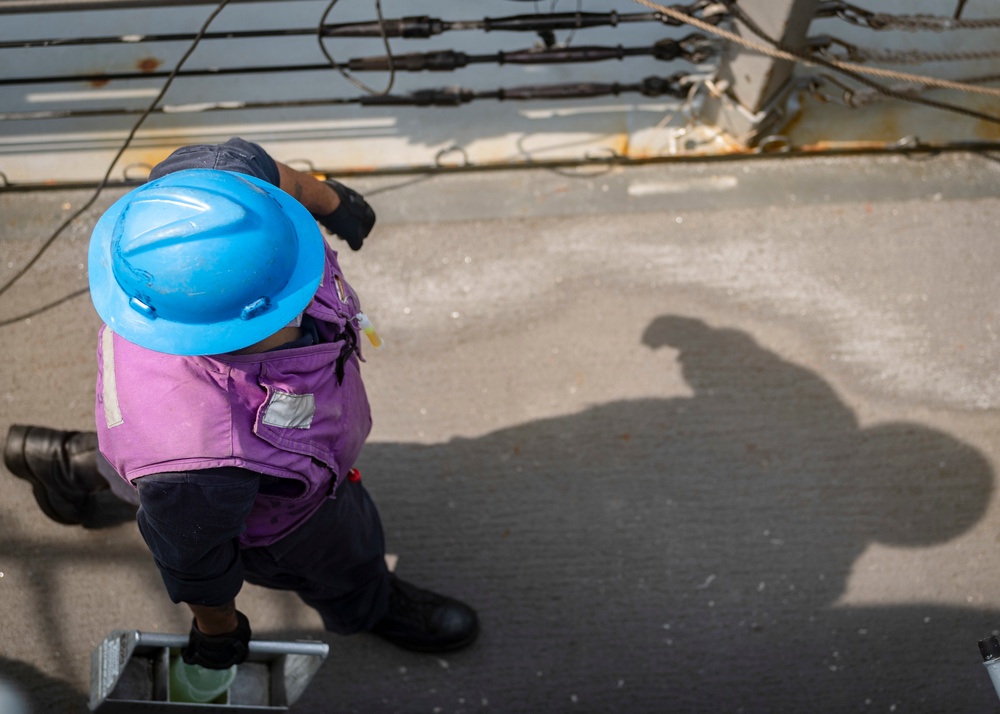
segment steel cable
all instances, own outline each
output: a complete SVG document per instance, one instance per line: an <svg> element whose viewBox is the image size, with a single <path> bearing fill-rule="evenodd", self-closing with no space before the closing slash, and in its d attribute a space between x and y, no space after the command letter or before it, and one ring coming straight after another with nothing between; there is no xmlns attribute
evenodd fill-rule
<svg viewBox="0 0 1000 714"><path fill-rule="evenodd" d="M759 53L779 59L810 64L817 63L811 55L779 48L744 38L731 32L704 22L697 18L678 11L651 0L633 0L638 3L687 24ZM943 88L1000 97L1000 89L978 87L974 85L931 77L868 67L857 64L838 61L828 63L837 68L868 75L891 78Z"/></svg>
<svg viewBox="0 0 1000 714"><path fill-rule="evenodd" d="M945 17L930 15L895 15L887 13L876 13L842 2L827 2L820 6L816 16L836 17L851 24L877 31L899 30L912 32L992 29L1000 27L1000 18L960 19L961 6L957 9L954 17Z"/></svg>
<svg viewBox="0 0 1000 714"><path fill-rule="evenodd" d="M827 60L836 61L848 60L858 62L868 61L885 64L919 64L933 62L953 62L986 60L1000 58L1000 49L959 52L928 52L920 50L876 50L858 47L835 38L829 38L830 44L837 45L844 48L846 52L845 56L825 52ZM820 50L826 49L821 46Z"/></svg>
<svg viewBox="0 0 1000 714"><path fill-rule="evenodd" d="M396 75L393 56L388 39L388 34L380 0L374 0L378 19L378 24L388 60L388 68L389 76L386 87L382 90L375 90L356 78L339 65L326 48L324 41L326 20L333 8L339 0L331 0L319 22L317 30L317 40L321 51L329 62L331 67L338 71L341 75L357 88L374 95L387 95L394 85Z"/></svg>
<svg viewBox="0 0 1000 714"><path fill-rule="evenodd" d="M109 165L102 179L90 198L58 227L19 271L6 283L0 287L0 297L4 294L30 270L63 232L71 224L94 204L107 184L114 168L132 141L141 126L167 92L178 72L197 47L203 34L214 20L228 4L231 0L221 0L202 26L201 30L177 64L174 72L164 83L163 87L134 125L117 153ZM88 291L80 290L43 307L16 317L0 320L0 328L9 325L48 309Z"/></svg>
<svg viewBox="0 0 1000 714"><path fill-rule="evenodd" d="M509 51L500 51L486 55L470 55L452 50L352 58L339 64L352 72L389 71L391 66L396 72L452 71L474 64L517 64L522 65L596 62L634 56L650 56L663 61L683 59L696 64L706 61L713 51L711 42L701 33L693 33L679 40L665 39L644 47L604 46L583 46L548 49L533 48ZM64 75L53 75L42 78L30 77L16 77L0 78L0 86L51 83L162 79L170 75L169 71L159 71ZM329 63L320 64L251 66L227 68L205 68L180 71L176 77L215 77L236 75L328 71L330 67Z"/></svg>
<svg viewBox="0 0 1000 714"><path fill-rule="evenodd" d="M833 69L850 78L888 97L922 105L1000 124L1000 117L973 110L948 103L917 96L913 92L891 88L871 80L855 72L837 67L838 63L809 54L813 63ZM784 49L775 39L768 36L753 19L746 15L738 6L736 0L723 0L735 17L757 35L777 48Z"/></svg>

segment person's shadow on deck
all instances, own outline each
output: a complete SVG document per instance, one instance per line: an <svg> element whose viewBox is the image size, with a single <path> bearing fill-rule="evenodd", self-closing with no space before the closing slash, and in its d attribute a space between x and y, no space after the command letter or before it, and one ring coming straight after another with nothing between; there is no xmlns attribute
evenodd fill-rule
<svg viewBox="0 0 1000 714"><path fill-rule="evenodd" d="M975 449L941 432L913 423L862 424L822 378L765 350L743 331L712 328L699 320L665 316L648 325L638 349L655 348L666 371L678 360L693 396L622 401L444 444L368 443L358 464L383 516L390 551L401 554L400 576L467 600L480 611L484 632L474 647L446 658L404 653L370 637L342 638L315 633L254 632L267 639L322 637L332 644L329 659L294 708L298 712L629 712L961 712L997 710L997 698L980 663L975 641L993 632L1000 618L988 595L962 586L969 565L955 548L948 568L938 553L929 567L928 552L973 527L984 515L994 487L991 467ZM85 697L9 659L0 670L26 688L32 712L83 711ZM889 572L854 572L867 548L878 545L898 549ZM844 598L853 577L864 580L864 600ZM933 598L962 599L975 598L968 607L930 604ZM286 597L284 607L305 607ZM609 364L604 379L617 379Z"/></svg>
<svg viewBox="0 0 1000 714"><path fill-rule="evenodd" d="M621 711L626 712L985 711L998 701L979 662L976 640L989 635L1000 619L988 598L966 609L932 604L942 592L966 595L960 580L968 565L958 560L944 572L924 566L921 551L959 536L983 517L993 489L993 472L978 451L945 434L914 423L861 424L822 378L765 350L743 331L713 328L698 320L664 315L648 326L641 343L660 352L667 370L675 351L693 397L624 401L438 445L370 443L360 465L381 509L391 550L401 553L401 574L465 597L482 612L483 639L464 659L462 683L502 711ZM842 601L860 555L875 544L899 549L890 573L856 573L868 583L863 604ZM878 583L905 582L905 602L896 587L880 599ZM414 711L437 700L416 698L407 704ZM323 697L321 683L309 696Z"/></svg>

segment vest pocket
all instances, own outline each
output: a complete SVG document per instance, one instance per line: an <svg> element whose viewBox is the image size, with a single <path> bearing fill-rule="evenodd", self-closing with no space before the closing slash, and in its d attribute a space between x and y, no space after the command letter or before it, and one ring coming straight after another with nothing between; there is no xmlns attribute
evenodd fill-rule
<svg viewBox="0 0 1000 714"><path fill-rule="evenodd" d="M254 428L256 435L280 450L312 457L337 474L352 466L370 429L370 412L356 362L351 359L341 362L341 356L350 357L349 345L342 342L294 349L270 354L263 362L258 377L259 384L266 392L266 396L258 408Z"/></svg>

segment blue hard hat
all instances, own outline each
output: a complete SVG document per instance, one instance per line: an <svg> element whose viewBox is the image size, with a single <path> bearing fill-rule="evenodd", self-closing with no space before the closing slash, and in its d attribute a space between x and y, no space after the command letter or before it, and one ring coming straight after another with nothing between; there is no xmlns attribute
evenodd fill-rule
<svg viewBox="0 0 1000 714"><path fill-rule="evenodd" d="M151 350L178 355L211 355L242 349L278 332L308 306L321 280L325 264L325 242L312 215L299 202L270 183L248 175L210 169L194 169L175 172L136 188L114 203L94 226L89 249L89 276L92 301L98 313L110 329L128 341Z"/></svg>

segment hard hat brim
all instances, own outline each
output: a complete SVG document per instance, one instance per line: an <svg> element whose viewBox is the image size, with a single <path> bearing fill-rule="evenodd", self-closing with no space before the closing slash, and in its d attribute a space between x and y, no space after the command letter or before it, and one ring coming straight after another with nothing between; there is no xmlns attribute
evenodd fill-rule
<svg viewBox="0 0 1000 714"><path fill-rule="evenodd" d="M111 330L128 341L150 350L177 355L204 355L221 354L245 348L268 337L284 327L308 306L320 283L325 269L325 241L314 218L301 203L274 185L248 174L234 174L260 188L276 201L289 219L297 236L297 254L294 267L286 284L271 300L271 306L265 313L250 319L237 318L204 323L176 322L142 315L130 305L130 296L121 289L113 273L112 252L112 233L121 214L127 209L131 196L127 194L113 204L96 223L89 246L88 267L92 302L100 317ZM213 169L191 169L188 171L207 171Z"/></svg>

